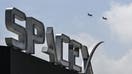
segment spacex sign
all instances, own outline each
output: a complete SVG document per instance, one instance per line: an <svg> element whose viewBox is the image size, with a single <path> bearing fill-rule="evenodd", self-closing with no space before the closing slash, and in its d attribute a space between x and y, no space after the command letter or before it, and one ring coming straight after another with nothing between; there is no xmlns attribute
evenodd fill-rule
<svg viewBox="0 0 132 74"><path fill-rule="evenodd" d="M6 43L7 45L23 52L29 54L35 54L35 44L45 44L43 43L47 42L47 51L45 47L42 48L42 52L48 54L49 56L50 62L51 62L57 65L60 65L69 69L70 70L74 70L79 72L77 73L84 74L93 74L90 60L91 60L93 54L96 49L103 41L97 43L90 54L89 56L88 52L88 48L84 45L64 34L58 34L54 35L53 27L46 27L46 30L44 24L40 21L32 17L28 17L25 13L16 8L7 8L5 12L5 23L8 30L18 35L18 40L17 40L13 38L5 38ZM76 62L75 58L80 56L79 54L79 50L81 50L83 60L82 60L84 64L84 72L82 72L82 67L75 64ZM68 45L68 61L64 60L63 57L63 43L69 44ZM16 19L20 21L25 21L25 27L21 26L21 24L16 23Z"/></svg>

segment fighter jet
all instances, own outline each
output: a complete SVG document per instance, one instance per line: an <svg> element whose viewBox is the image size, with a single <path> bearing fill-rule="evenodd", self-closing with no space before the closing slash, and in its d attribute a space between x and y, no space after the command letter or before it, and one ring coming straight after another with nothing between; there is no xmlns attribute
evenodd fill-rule
<svg viewBox="0 0 132 74"><path fill-rule="evenodd" d="M88 13L88 16L94 16L92 14Z"/></svg>
<svg viewBox="0 0 132 74"><path fill-rule="evenodd" d="M106 17L102 17L103 20L107 20L107 18Z"/></svg>

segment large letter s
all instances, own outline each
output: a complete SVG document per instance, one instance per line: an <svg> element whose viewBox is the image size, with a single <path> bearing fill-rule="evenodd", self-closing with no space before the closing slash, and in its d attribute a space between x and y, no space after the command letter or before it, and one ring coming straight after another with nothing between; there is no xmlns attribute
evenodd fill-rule
<svg viewBox="0 0 132 74"><path fill-rule="evenodd" d="M15 18L21 21L25 21L26 19L26 15L21 11L15 8L8 8L7 10L6 8L5 15L5 21L7 29L12 32L18 35L18 40L17 40L13 38L5 38L6 43L8 46L12 46L18 48L25 49L26 47L26 38L27 40L26 36L27 38L26 33L26 29L18 24L16 23L15 22Z"/></svg>

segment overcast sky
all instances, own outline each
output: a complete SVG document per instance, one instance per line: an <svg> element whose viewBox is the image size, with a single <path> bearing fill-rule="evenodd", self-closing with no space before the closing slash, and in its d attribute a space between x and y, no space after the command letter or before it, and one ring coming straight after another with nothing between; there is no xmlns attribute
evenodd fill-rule
<svg viewBox="0 0 132 74"><path fill-rule="evenodd" d="M0 3L0 32L0 45L6 45L5 42L4 38L7 37L16 37L16 35L8 31L7 30L5 26L5 9L9 7L15 7L23 11L27 16L31 16L36 18L44 23L45 27L53 27L54 29L54 34L63 33L80 42L84 45L87 45L89 49L90 48L98 42L100 41L104 41L105 43L98 48L94 55L92 60L92 64L94 72L94 74L132 74L132 58L131 60L132 54L132 0L33 0L5 0L1 0ZM47 45L36 45L36 53L35 55L41 58L46 59L49 57L43 53L40 52L42 47ZM102 18L103 16L108 18L108 20L103 20ZM86 14L90 13L94 15L91 17Z"/></svg>

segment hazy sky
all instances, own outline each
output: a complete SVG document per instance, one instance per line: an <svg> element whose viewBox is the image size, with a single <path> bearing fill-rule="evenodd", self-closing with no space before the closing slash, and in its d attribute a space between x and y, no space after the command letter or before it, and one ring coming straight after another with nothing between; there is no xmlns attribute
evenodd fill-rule
<svg viewBox="0 0 132 74"><path fill-rule="evenodd" d="M63 33L80 42L85 45L87 45L89 49L90 48L96 43L99 41L104 41L105 43L98 48L92 60L93 70L94 70L94 74L131 74L132 72L132 59L130 58L132 55L132 0L33 0L5 0L1 0L0 3L0 32L0 45L6 45L4 41L6 41L4 39L5 37L16 36L16 35L8 31L7 30L5 26L5 9L9 7L15 7L23 11L27 16L31 16L36 18L44 23L45 27L51 27L51 25L54 29L55 34L59 33ZM36 45L36 56L46 59L48 56L40 52L43 45ZM86 14L89 13L93 14L92 18ZM104 16L108 18L106 21L101 18Z"/></svg>

